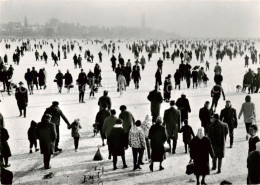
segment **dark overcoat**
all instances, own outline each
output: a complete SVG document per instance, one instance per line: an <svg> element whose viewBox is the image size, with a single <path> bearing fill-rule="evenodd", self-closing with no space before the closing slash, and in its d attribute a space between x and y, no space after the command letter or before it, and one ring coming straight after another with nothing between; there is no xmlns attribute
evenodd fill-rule
<svg viewBox="0 0 260 185"><path fill-rule="evenodd" d="M161 115L160 114L160 110L161 104L163 100L163 98L160 92L158 92L155 90L154 90L150 92L147 98L151 103L151 111L152 115L157 116Z"/></svg>
<svg viewBox="0 0 260 185"><path fill-rule="evenodd" d="M163 119L164 121L164 125L166 125L166 129L168 138L173 138L177 140L178 138L178 132L180 129L180 124L181 118L180 111L174 108L174 107L168 108L170 109L165 110Z"/></svg>
<svg viewBox="0 0 260 185"><path fill-rule="evenodd" d="M148 136L151 142L150 141L152 153L151 154L151 158L153 162L159 162L163 161L163 157L165 152L164 145L164 144L167 139L165 129L166 128L159 124L154 124L156 125L152 125L149 131L149 136Z"/></svg>
<svg viewBox="0 0 260 185"><path fill-rule="evenodd" d="M211 142L214 152L215 156L218 158L224 158L225 150L225 145L226 137L228 133L228 126L227 124L220 121L218 121L218 122L210 124L208 130L208 137L210 138Z"/></svg>
<svg viewBox="0 0 260 185"><path fill-rule="evenodd" d="M38 125L36 131L36 136L38 140L39 138L41 154L45 154L50 155L54 153L55 140L57 137L55 126L55 124L51 122L45 121L38 123Z"/></svg>
<svg viewBox="0 0 260 185"><path fill-rule="evenodd" d="M208 137L204 137L201 139L200 140L197 136L191 140L190 145L190 158L193 159L194 165L194 174L197 175L207 175L210 173L209 160L209 153L213 158L214 154L211 144L210 139L206 138Z"/></svg>
<svg viewBox="0 0 260 185"><path fill-rule="evenodd" d="M112 129L108 138L108 141L109 145L112 155L121 156L125 155L125 147L127 147L127 136L124 131L122 127L118 127L116 124Z"/></svg>
<svg viewBox="0 0 260 185"><path fill-rule="evenodd" d="M28 101L28 93L26 88L22 87L18 87L17 89L16 87L15 97L17 101L18 108L21 109L25 109L27 105Z"/></svg>

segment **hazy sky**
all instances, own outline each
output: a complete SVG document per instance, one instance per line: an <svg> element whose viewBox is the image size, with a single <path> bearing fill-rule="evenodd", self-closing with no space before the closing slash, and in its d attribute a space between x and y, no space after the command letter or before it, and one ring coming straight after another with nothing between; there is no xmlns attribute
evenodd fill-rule
<svg viewBox="0 0 260 185"><path fill-rule="evenodd" d="M9 21L24 21L24 16L27 16L29 24L36 23L44 23L51 17L57 18L64 22L78 22L83 25L126 26L141 26L141 14L144 13L146 18L146 26L154 28L160 28L169 31L173 31L182 36L201 37L260 37L260 0L183 0L155 0L151 1L147 0L87 0L86 1L80 0L0 0L0 22L5 23Z"/></svg>

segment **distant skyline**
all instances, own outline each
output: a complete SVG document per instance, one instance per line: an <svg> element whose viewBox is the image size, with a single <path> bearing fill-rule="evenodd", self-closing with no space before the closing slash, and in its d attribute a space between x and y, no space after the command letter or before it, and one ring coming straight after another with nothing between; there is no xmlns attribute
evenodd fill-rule
<svg viewBox="0 0 260 185"><path fill-rule="evenodd" d="M103 26L110 27L119 26L140 27L142 24L143 15L145 15L145 26L157 29L161 29L167 31L172 31L184 37L260 37L260 1L254 0L181 0L162 0L164 1L155 0L151 1L147 0L136 1L138 0L85 0L21 0L0 0L0 23L15 22L17 21L23 23L26 15L29 24L36 24L34 23L44 24L49 18L56 18L63 22L73 22L88 26Z"/></svg>

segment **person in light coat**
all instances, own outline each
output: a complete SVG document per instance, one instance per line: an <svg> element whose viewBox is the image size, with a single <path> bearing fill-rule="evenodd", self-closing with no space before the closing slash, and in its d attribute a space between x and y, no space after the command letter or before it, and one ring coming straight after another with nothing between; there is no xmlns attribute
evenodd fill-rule
<svg viewBox="0 0 260 185"><path fill-rule="evenodd" d="M132 147L133 159L134 166L133 170L140 169L141 169L140 165L144 164L142 161L143 154L145 149L145 136L143 131L141 127L141 122L142 121L138 120L135 122L135 126L134 126L130 129L129 136L129 146Z"/></svg>
<svg viewBox="0 0 260 185"><path fill-rule="evenodd" d="M242 106L239 114L238 117L239 120L241 116L243 113L244 119L244 120L246 128L247 135L246 136L246 140L248 140L249 130L250 125L252 125L252 123L256 120L255 105L255 104L251 102L251 96L249 95L248 94L245 98L245 100L246 102L242 104Z"/></svg>

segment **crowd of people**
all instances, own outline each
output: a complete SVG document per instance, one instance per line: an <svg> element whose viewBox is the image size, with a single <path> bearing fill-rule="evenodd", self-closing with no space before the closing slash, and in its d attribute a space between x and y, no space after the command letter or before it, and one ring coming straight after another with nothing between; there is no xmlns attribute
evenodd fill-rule
<svg viewBox="0 0 260 185"><path fill-rule="evenodd" d="M256 109L250 95L246 95L245 100L238 115L229 98L229 94L224 94L222 70L220 64L226 56L231 61L239 55L243 57L245 52L251 53L252 65L257 65L257 50L252 43L245 41L235 41L227 40L223 41L207 40L202 42L182 40L168 41L155 41L151 42L139 40L131 43L127 42L126 49L130 51L135 59L133 66L131 60L123 57L119 45L112 41L106 42L95 40L83 41L87 44L98 44L102 43L94 69L86 73L82 64L85 60L90 63L94 63L94 53L87 48L84 53L84 59L77 52L71 59L75 69L81 68L77 78L73 77L69 70L63 74L60 69L53 80L57 85L59 94L63 93L64 86L70 94L70 89L74 87L74 80L78 86L79 98L79 103L85 103L84 96L88 85L91 98L102 86L102 70L99 64L105 62L102 56L108 54L112 67L111 71L115 76L116 91L124 98L123 92L129 88L132 79L135 91L140 89L140 79L144 80L143 71L147 70L147 65L156 65L151 62L153 55L160 53L160 57L157 62L154 82L150 86L152 90L147 95L147 102L150 102L150 116L146 115L144 121L136 120L134 115L127 109L127 105L122 104L119 109L120 113L116 116L117 111L114 107L108 91L104 90L103 95L98 100L99 110L96 114L94 127L100 134L103 146L108 145L109 160L113 157L113 169L118 170L117 157L121 156L124 168L128 168L125 152L131 146L133 155L133 170L141 170L144 164L143 159L146 155L149 160L149 170L154 172L154 162L159 162L159 170L164 170L163 163L166 158L167 151L173 155L176 154L176 148L178 144L178 135L182 133L185 153L189 153L191 161L194 166L194 174L198 184L206 184L205 177L210 174L209 155L212 159L212 170L217 170L217 174L222 172L222 160L225 156L225 147L228 134L231 148L233 147L235 130L238 126L238 120L243 115L245 124L249 149L247 163L248 172L247 183L254 184L260 183L260 140L257 135L258 127L256 123ZM62 151L59 147L60 135L60 117L67 124L67 128L71 130L71 135L74 141L75 151L79 150L80 130L82 126L79 118L70 123L59 107L59 101L53 101L51 106L46 109L39 124L33 120L28 131L28 138L30 147L29 154L35 147L35 152L39 152L37 140L39 140L40 151L43 155L44 169L50 169L51 155ZM26 117L28 102L31 96L35 95L34 86L38 90L47 88L47 73L44 67L37 72L36 67L28 68L18 85L12 80L16 66L13 67L6 54L0 60L0 80L3 84L3 91L10 95L13 87L15 91L15 95L20 115ZM51 58L56 66L62 59L67 59L69 53L76 52L76 46L81 53L84 48L77 40L59 40L19 39L21 46L17 46L13 54L13 65L22 65L24 55L33 51L36 62L44 61L48 66L48 55L43 49L47 47L51 48ZM207 87L209 81L215 81L208 96L212 98L212 102L206 101L201 109L191 107L187 94L183 93L176 101L171 97L171 92L190 88L192 78L192 90ZM256 74L249 68L245 75L241 86L243 93L248 87L248 94L258 93L260 85L260 67ZM0 168L6 170L10 165L7 159L12 155L7 141L9 137L8 132L4 127L4 115L1 115L1 159L3 164ZM198 112L201 125L195 135L189 119L191 111ZM178 68L170 74L166 74L164 84L162 79L165 61L175 63L180 61ZM213 60L213 56L217 62L214 71L210 71L210 62L205 60L205 54L209 52L209 60ZM217 108L221 93L226 104L218 114ZM160 116L161 106L164 102L169 104L169 108L165 110L163 116ZM9 49L14 40L4 39L0 42L5 42ZM244 56L245 68L249 66L249 56ZM214 73L214 79L209 79L207 73ZM28 84L26 89L23 80ZM53 50L57 45L57 53ZM169 148L164 146L168 142ZM116 58L116 50L119 54ZM160 88L163 84L162 93Z"/></svg>

